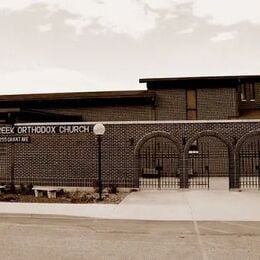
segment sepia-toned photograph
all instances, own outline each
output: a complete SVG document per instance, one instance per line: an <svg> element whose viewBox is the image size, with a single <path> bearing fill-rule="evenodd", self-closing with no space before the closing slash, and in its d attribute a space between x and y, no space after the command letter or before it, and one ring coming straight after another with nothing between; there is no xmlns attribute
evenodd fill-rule
<svg viewBox="0 0 260 260"><path fill-rule="evenodd" d="M0 260L143 260L243 260L260 259L260 12L260 2L255 0L42 0L0 0Z"/></svg>

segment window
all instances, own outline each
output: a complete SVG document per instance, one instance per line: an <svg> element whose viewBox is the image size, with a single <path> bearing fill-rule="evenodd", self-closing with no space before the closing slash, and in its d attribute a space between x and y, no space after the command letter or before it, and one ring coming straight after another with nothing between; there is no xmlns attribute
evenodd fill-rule
<svg viewBox="0 0 260 260"><path fill-rule="evenodd" d="M197 96L196 89L187 89L187 119L190 120L196 120L197 118Z"/></svg>
<svg viewBox="0 0 260 260"><path fill-rule="evenodd" d="M245 82L247 83L242 83L240 87L241 102L242 101L255 101L255 84L252 82Z"/></svg>
<svg viewBox="0 0 260 260"><path fill-rule="evenodd" d="M254 83L250 83L249 86L249 93L250 101L255 101L255 87Z"/></svg>
<svg viewBox="0 0 260 260"><path fill-rule="evenodd" d="M241 97L241 101L246 101L247 100L246 97L246 88L245 84L241 84L240 91Z"/></svg>

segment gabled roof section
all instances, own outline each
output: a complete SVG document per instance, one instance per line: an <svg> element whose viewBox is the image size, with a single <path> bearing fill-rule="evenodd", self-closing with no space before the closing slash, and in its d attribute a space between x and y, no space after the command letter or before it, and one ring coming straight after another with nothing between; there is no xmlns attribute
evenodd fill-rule
<svg viewBox="0 0 260 260"><path fill-rule="evenodd" d="M166 88L171 88L180 87L184 88L197 87L205 87L209 88L216 87L236 87L239 83L247 81L260 82L260 75L238 75L234 76L210 76L188 77L180 77L158 78L143 78L138 81L141 83L147 83L147 88L149 89Z"/></svg>

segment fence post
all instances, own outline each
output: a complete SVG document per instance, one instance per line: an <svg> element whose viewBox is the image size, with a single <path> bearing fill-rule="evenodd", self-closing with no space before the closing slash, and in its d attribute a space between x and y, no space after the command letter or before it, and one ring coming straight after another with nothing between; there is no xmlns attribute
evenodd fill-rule
<svg viewBox="0 0 260 260"><path fill-rule="evenodd" d="M188 162L188 158L185 157L185 153L183 153L180 160L180 188L184 188L182 189L188 188L189 185L187 184L189 183L188 176L188 166L187 168Z"/></svg>
<svg viewBox="0 0 260 260"><path fill-rule="evenodd" d="M259 186L260 182L260 174L259 165L257 165L256 168L258 179L258 184L257 182L258 188L259 190L260 188L260 184Z"/></svg>
<svg viewBox="0 0 260 260"><path fill-rule="evenodd" d="M207 181L208 179L207 184L209 190L210 185L209 184L210 180L209 167L210 166L205 166L205 170L207 175Z"/></svg>
<svg viewBox="0 0 260 260"><path fill-rule="evenodd" d="M156 166L155 169L156 167L156 171L158 171L158 189L161 189L161 172L163 169L163 167L161 166Z"/></svg>

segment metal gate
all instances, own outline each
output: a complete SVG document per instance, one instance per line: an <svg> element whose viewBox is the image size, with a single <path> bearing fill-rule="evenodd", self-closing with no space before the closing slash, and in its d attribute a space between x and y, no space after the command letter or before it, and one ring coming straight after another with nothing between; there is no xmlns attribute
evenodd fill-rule
<svg viewBox="0 0 260 260"><path fill-rule="evenodd" d="M200 144L198 148L198 146L194 146L194 148L189 151L189 158L188 179L188 184L190 188L209 188L209 176L210 178L209 171L209 151L206 146L205 144Z"/></svg>
<svg viewBox="0 0 260 260"><path fill-rule="evenodd" d="M210 189L208 188L217 189L229 189L230 178L229 173L230 172L229 165L229 153L226 144L216 137L212 136L205 136L198 139L192 144L188 153L188 184L189 188L203 188Z"/></svg>
<svg viewBox="0 0 260 260"><path fill-rule="evenodd" d="M258 136L255 137L251 138L242 146L242 147L239 152L239 165L238 172L239 178L240 188L245 189L255 188L259 189L260 187L260 168L259 170L260 162L260 141Z"/></svg>
<svg viewBox="0 0 260 260"><path fill-rule="evenodd" d="M149 189L168 189L179 188L180 180L179 182L180 177L179 166L179 155L178 150L175 144L169 139L165 137L158 136L151 138L143 144L139 152L139 180L140 188Z"/></svg>

